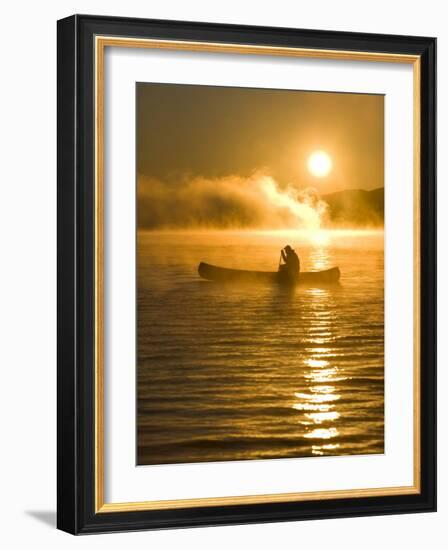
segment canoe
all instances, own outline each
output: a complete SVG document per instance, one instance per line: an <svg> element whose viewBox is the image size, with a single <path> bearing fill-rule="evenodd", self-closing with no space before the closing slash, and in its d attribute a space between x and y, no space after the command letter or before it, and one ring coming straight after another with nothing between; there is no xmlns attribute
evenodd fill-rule
<svg viewBox="0 0 448 550"><path fill-rule="evenodd" d="M224 268L201 262L198 267L198 272L201 277L207 280L225 283L259 283L270 284L274 283L287 285L296 284L303 284L307 285L318 284L324 285L338 283L340 276L340 269L337 267L322 271L310 272L300 272L298 280L291 280L287 273L283 272L276 272L254 271Z"/></svg>

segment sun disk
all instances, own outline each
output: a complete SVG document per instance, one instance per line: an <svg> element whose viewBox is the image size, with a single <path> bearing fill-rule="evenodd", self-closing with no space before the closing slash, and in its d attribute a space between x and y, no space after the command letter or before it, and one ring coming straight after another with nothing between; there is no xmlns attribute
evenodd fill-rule
<svg viewBox="0 0 448 550"><path fill-rule="evenodd" d="M332 168L332 161L330 156L324 151L314 151L310 156L308 160L308 168L311 174L316 177L324 177L328 175Z"/></svg>

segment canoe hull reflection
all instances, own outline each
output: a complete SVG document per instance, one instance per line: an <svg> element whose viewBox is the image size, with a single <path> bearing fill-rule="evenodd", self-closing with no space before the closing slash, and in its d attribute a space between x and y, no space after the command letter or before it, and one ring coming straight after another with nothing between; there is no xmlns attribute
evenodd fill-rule
<svg viewBox="0 0 448 550"><path fill-rule="evenodd" d="M225 268L201 262L198 267L198 272L201 277L207 280L224 283L247 283L278 284L287 285L302 284L306 285L319 284L325 285L338 283L340 277L340 271L338 267L322 271L314 272L301 272L298 279L291 279L286 272L275 272L253 271Z"/></svg>

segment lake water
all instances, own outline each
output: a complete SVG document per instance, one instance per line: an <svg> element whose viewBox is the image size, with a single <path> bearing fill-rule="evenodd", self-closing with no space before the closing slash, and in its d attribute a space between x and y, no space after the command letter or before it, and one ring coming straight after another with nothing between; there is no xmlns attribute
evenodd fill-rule
<svg viewBox="0 0 448 550"><path fill-rule="evenodd" d="M331 231L314 234L295 232L212 232L170 233L138 231L137 429L137 464L153 464L377 453L384 453L384 252L382 231ZM247 269L276 270L280 251L288 243L300 255L302 271L311 271L340 266L341 284L331 287L299 287L290 290L271 286L224 286L200 280L196 268L201 260L221 266Z"/></svg>

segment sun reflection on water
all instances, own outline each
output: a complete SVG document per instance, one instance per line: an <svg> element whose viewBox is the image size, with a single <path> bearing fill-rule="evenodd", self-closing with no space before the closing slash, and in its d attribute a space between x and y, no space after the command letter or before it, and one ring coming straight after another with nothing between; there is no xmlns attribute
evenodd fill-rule
<svg viewBox="0 0 448 550"><path fill-rule="evenodd" d="M294 410L304 412L299 422L305 429L303 437L307 439L326 441L330 439L336 439L339 435L339 431L335 424L340 419L340 413L337 409L337 403L341 399L341 395L337 390L335 383L345 379L337 366L332 367L329 360L324 358L331 356L331 348L315 348L315 354L311 357L304 360L303 365L308 368L304 373L304 379L308 385L307 390L293 393L296 400L292 406ZM330 447L324 443L320 445L317 443L312 446L312 454L317 455L328 454L340 446L335 443Z"/></svg>
<svg viewBox="0 0 448 550"><path fill-rule="evenodd" d="M335 401L339 399L340 399L340 395L336 395L321 393L317 393L313 395L306 394L302 393L297 393L294 395L300 399L304 399L313 402L321 403L322 402Z"/></svg>
<svg viewBox="0 0 448 550"><path fill-rule="evenodd" d="M324 245L327 243L317 243L318 245L313 248L310 252L309 258L310 266L310 270L324 270L329 268L331 263L331 259L328 248Z"/></svg>
<svg viewBox="0 0 448 550"><path fill-rule="evenodd" d="M337 411L333 411L331 412L327 412L309 413L305 414L305 416L313 421L314 423L319 424L326 421L332 421L337 420L340 416L340 415Z"/></svg>
<svg viewBox="0 0 448 550"><path fill-rule="evenodd" d="M305 438L314 439L330 439L336 437L338 434L339 436L339 432L336 428L333 427L329 428L317 428L309 432L304 435Z"/></svg>
<svg viewBox="0 0 448 550"><path fill-rule="evenodd" d="M310 233L310 235L309 239L312 244L316 245L320 245L322 246L330 244L330 232L325 230L319 229Z"/></svg>
<svg viewBox="0 0 448 550"><path fill-rule="evenodd" d="M312 445L312 454L320 456L323 456L324 454L328 454L328 452L334 451L340 448L340 444L326 444L324 445Z"/></svg>
<svg viewBox="0 0 448 550"><path fill-rule="evenodd" d="M306 293L310 303L310 308L313 313L313 320L308 329L308 336L304 341L310 345L304 349L305 357L302 361L304 387L294 393L294 402L291 407L300 414L298 422L303 429L301 436L306 439L313 441L312 454L320 456L334 453L340 446L338 439L340 432L338 427L341 415L339 402L342 396L340 391L341 383L347 379L342 369L337 365L338 352L331 346L336 338L337 312L332 306L331 290L322 288L308 288ZM313 267L318 270L327 267L328 257L324 247L316 247L313 259Z"/></svg>
<svg viewBox="0 0 448 550"><path fill-rule="evenodd" d="M329 364L328 361L324 360L314 359L307 359L304 363L311 367L323 367L328 365Z"/></svg>

